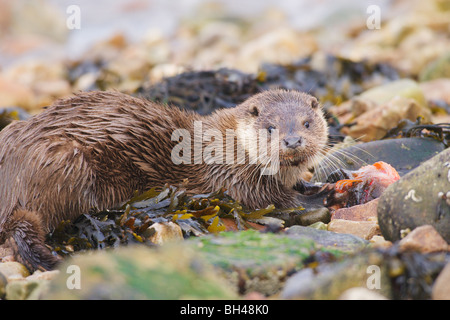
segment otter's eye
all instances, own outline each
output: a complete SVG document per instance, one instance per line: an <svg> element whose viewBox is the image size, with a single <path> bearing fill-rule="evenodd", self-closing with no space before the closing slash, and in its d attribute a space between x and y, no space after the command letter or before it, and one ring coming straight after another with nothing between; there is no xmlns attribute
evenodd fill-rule
<svg viewBox="0 0 450 320"><path fill-rule="evenodd" d="M275 130L276 129L272 126L269 126L267 129L270 134L272 134Z"/></svg>
<svg viewBox="0 0 450 320"><path fill-rule="evenodd" d="M304 124L305 128L309 128L310 124L308 121L305 121Z"/></svg>

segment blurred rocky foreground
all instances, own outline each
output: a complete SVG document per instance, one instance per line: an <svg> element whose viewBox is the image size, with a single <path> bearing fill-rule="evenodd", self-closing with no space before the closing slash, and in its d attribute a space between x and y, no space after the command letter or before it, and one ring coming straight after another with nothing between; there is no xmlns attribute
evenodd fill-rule
<svg viewBox="0 0 450 320"><path fill-rule="evenodd" d="M206 207L182 208L174 214L164 209L171 201L163 192L153 194L164 217L148 206L146 220L134 212L115 212L133 242L149 242L158 245L201 234L158 251L142 247L73 256L59 271L29 273L21 264L5 257L0 264L0 299L65 298L95 299L150 298L157 299L206 298L357 299L449 299L450 185L450 1L381 1L379 5L381 21L379 30L368 27L370 1L340 1L324 0L312 3L291 0L257 1L221 1L142 1L52 1L0 0L0 129L13 119L23 119L40 111L55 100L81 90L116 90L207 113L216 108L231 107L258 91L276 87L307 91L319 97L327 112L335 146L341 160L331 157L307 178L314 182L325 182L330 171L337 166L342 169L339 181L355 181L346 176L366 165L382 161L391 165L399 174L396 182L383 180L377 194L369 189L367 198L350 203L340 199L330 199L326 209L300 213L261 209L256 215L237 207L231 220L231 204L220 202L215 195L201 201ZM67 291L66 266L77 264L84 270L84 291ZM278 233L262 233L237 226L232 221L238 214L258 230L274 224ZM76 236L68 235L68 239L51 247L60 254L73 255ZM71 4L80 7L80 29L71 29L66 26L70 15L66 11ZM85 215L78 226L116 226L116 222ZM380 267L381 290L369 290L370 266ZM105 235L95 228L97 246L102 249L106 244L98 242ZM193 229L197 213L205 225ZM141 227L136 216L147 222L146 228ZM241 230L239 234L221 231Z"/></svg>

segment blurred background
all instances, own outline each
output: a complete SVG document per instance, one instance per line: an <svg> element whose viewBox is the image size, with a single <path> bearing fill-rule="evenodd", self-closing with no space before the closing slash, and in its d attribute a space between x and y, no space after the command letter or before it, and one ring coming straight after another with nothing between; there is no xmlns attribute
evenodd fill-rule
<svg viewBox="0 0 450 320"><path fill-rule="evenodd" d="M95 0L0 0L0 107L19 106L31 113L36 113L55 99L82 90L115 88L125 92L134 93L145 84L156 83L165 77L173 76L188 70L205 70L226 67L257 75L263 63L273 63L287 66L307 57L320 69L324 55L338 56L353 61L365 61L390 64L403 77L420 79L431 62L448 57L450 50L450 0L413 1L399 0L345 0L341 1L325 0L314 1L298 0L169 0ZM379 10L378 23L373 11L368 12L369 7L375 5Z"/></svg>

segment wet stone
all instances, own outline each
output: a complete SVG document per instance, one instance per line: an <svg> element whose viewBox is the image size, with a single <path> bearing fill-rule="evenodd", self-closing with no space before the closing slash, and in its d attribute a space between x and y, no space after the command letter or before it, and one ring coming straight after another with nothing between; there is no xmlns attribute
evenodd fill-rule
<svg viewBox="0 0 450 320"><path fill-rule="evenodd" d="M335 151L332 155L340 159L338 163L331 157L327 157L328 160L323 160L319 166L323 169L316 171L312 179L313 182L319 181L324 182L325 177L323 172L330 173L334 171L335 167L330 165L332 163L340 168L347 170L358 170L360 167L380 161L386 162L395 168L401 177L402 176L445 149L444 144L432 138L421 138L404 138L374 141L355 145Z"/></svg>
<svg viewBox="0 0 450 320"><path fill-rule="evenodd" d="M298 216L297 221L300 225L304 226L308 226L315 223L320 222L326 223L330 222L331 214L328 208L323 207L325 208L321 208L313 210L303 213Z"/></svg>
<svg viewBox="0 0 450 320"><path fill-rule="evenodd" d="M339 233L351 234L366 240L370 240L374 236L380 234L379 226L376 222L372 221L356 221L340 219L333 219L328 225L328 230L333 231Z"/></svg>
<svg viewBox="0 0 450 320"><path fill-rule="evenodd" d="M431 62L420 72L419 77L421 81L426 81L434 79L445 78L450 78L450 53L447 53L442 56Z"/></svg>
<svg viewBox="0 0 450 320"><path fill-rule="evenodd" d="M416 228L405 236L399 243L400 250L415 250L424 253L447 251L448 246L446 242L440 235L432 226L428 225L424 225Z"/></svg>
<svg viewBox="0 0 450 320"><path fill-rule="evenodd" d="M370 201L366 203L360 205L356 205L348 208L341 208L333 212L331 219L340 219L358 221L377 221L377 212L378 198L375 199Z"/></svg>
<svg viewBox="0 0 450 320"><path fill-rule="evenodd" d="M349 253L352 252L356 252L362 249L367 246L368 242L356 236L350 234L338 233L330 231L322 230L309 227L297 226L291 226L285 233L292 237L307 238L312 239L316 244L322 247L329 249L334 249Z"/></svg>
<svg viewBox="0 0 450 320"><path fill-rule="evenodd" d="M38 300L47 289L49 285L49 281L45 280L28 280L22 279L24 280L19 280L13 281L8 284L6 288L6 300Z"/></svg>

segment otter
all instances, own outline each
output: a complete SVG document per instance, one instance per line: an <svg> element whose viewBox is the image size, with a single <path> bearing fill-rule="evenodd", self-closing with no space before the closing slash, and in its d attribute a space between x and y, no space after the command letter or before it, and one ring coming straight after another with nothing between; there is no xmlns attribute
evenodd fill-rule
<svg viewBox="0 0 450 320"><path fill-rule="evenodd" d="M45 235L63 220L72 220L94 208L101 210L113 208L130 199L136 191L142 192L154 186L177 185L184 181L188 190L193 193L213 192L224 186L233 198L250 208L263 208L271 204L281 208L301 206L305 198L293 188L303 173L319 159L327 142L328 130L321 106L316 98L306 93L277 89L256 94L234 108L217 110L213 114L205 116L114 91L81 92L55 102L41 113L25 121L13 122L0 132L0 244L7 242L15 251L16 259L32 270L54 268L59 259L44 245ZM200 159L186 149L177 153L183 140L186 146L198 147L196 124L202 124L201 135L213 130L224 135L231 131L235 133L233 150L237 152L226 161L217 161L221 156L217 148ZM268 150L263 156L256 155L251 163L249 156L261 142L267 142ZM203 136L200 141L201 151L206 151L214 139ZM191 143L187 137L182 138L172 135L177 128L192 135ZM269 164L276 164L271 174L262 174ZM238 146L243 152L245 161L238 161ZM193 161L174 161L174 156L184 157ZM267 135L255 134L262 131Z"/></svg>

